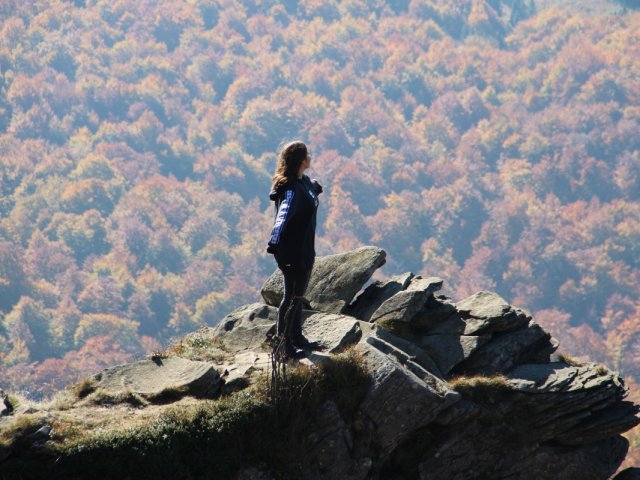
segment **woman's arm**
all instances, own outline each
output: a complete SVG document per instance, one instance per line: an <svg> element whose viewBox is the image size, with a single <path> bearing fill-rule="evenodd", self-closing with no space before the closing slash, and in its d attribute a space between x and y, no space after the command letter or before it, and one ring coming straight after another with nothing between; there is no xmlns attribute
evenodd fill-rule
<svg viewBox="0 0 640 480"><path fill-rule="evenodd" d="M295 215L298 202L293 188L288 188L283 195L283 199L280 204L274 225L271 232L271 236L268 245L267 251L270 253L277 253L280 245L282 242L283 235L286 235L286 230L291 220Z"/></svg>

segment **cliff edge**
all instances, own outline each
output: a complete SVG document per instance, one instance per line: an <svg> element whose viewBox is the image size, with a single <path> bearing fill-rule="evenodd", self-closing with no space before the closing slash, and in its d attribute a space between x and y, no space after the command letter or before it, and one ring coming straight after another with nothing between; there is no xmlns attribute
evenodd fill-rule
<svg viewBox="0 0 640 480"><path fill-rule="evenodd" d="M135 363L110 368L60 394L52 403L35 405L4 395L0 408L0 478L71 478L216 478L253 479L298 478L321 479L565 479L602 480L612 478L628 452L628 441L620 434L640 423L640 407L625 400L627 390L621 377L604 366L577 362L558 352L558 342L525 311L510 305L496 293L482 291L457 302L438 294L444 280L405 273L368 284L373 272L385 262L386 253L377 247L363 247L351 252L317 259L306 297L308 301L303 328L306 336L321 342L325 350L288 366L275 397L269 343L283 290L278 271L266 281L261 293L265 302L239 307L214 327L205 327L185 337L167 350ZM638 471L630 468L615 478L638 479Z"/></svg>

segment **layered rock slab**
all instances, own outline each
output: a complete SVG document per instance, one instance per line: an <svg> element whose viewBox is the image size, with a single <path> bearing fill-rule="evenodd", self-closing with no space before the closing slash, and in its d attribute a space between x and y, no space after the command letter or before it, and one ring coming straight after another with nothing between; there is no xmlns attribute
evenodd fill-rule
<svg viewBox="0 0 640 480"><path fill-rule="evenodd" d="M423 278L418 276L411 279L406 289L398 292L382 303L372 314L370 318L371 322L384 323L409 323L419 311L423 309L433 294L441 288L443 282L442 279L435 277Z"/></svg>
<svg viewBox="0 0 640 480"><path fill-rule="evenodd" d="M438 312L450 312L445 318L434 318L434 308L426 308L412 320L412 325L424 333L433 334L445 334L476 335L490 333L506 332L520 329L526 327L531 319L527 313L510 305L501 297L493 292L481 291L455 304L445 303L443 302L437 305Z"/></svg>
<svg viewBox="0 0 640 480"><path fill-rule="evenodd" d="M361 341L365 341L373 345L384 353L393 356L402 364L414 372L418 377L423 375L415 371L414 364L439 378L445 378L440 369L432 357L424 350L412 342L394 334L388 330L378 325L362 321L361 320L360 325L363 333Z"/></svg>
<svg viewBox="0 0 640 480"><path fill-rule="evenodd" d="M153 398L167 392L187 394L197 396L210 396L216 393L221 383L220 375L211 365L205 362L198 362L176 357L146 359L134 363L116 366L104 370L93 378L97 381L97 389L116 394L128 391L139 394L148 398Z"/></svg>
<svg viewBox="0 0 640 480"><path fill-rule="evenodd" d="M405 367L396 359L380 350L370 338L355 347L361 355L366 369L372 377L373 384L367 396L361 405L357 414L363 423L370 425L375 450L382 452L390 452L414 430L430 423L443 411L460 399L460 395L449 388L447 383L423 370L420 377Z"/></svg>
<svg viewBox="0 0 640 480"><path fill-rule="evenodd" d="M612 475L626 454L627 442L620 434L638 423L638 406L632 407L621 401L627 393L622 380L615 374L594 364L577 367L558 363L520 365L511 372L508 379L493 384L488 379L475 390L467 388L462 400L443 413L418 436L433 439L418 456L420 478L428 479L435 478L500 478L557 480L590 479L606 479ZM412 436L398 449L411 448Z"/></svg>
<svg viewBox="0 0 640 480"><path fill-rule="evenodd" d="M623 401L628 392L621 377L607 369L593 364L586 364L582 366L572 366L557 362L545 364L532 364L520 365L508 374L511 384L520 392L525 392L530 395L524 397L532 403L526 407L533 417L529 423L530 434L553 439L562 445L574 445L585 444L624 432L640 422L640 406Z"/></svg>
<svg viewBox="0 0 640 480"><path fill-rule="evenodd" d="M406 289L414 275L409 272L403 274L394 276L386 281L375 281L370 285L344 310L344 313L364 321L369 321L376 310L387 300L397 293Z"/></svg>
<svg viewBox="0 0 640 480"><path fill-rule="evenodd" d="M199 333L207 337L220 339L224 350L233 353L255 350L260 350L266 348L267 333L272 330L277 321L277 309L260 303L255 303L240 307L228 314L216 327L203 329Z"/></svg>
<svg viewBox="0 0 640 480"><path fill-rule="evenodd" d="M558 348L558 342L547 332L531 319L526 328L496 335L453 368L452 372L457 374L476 375L490 375L496 373L507 372L519 364L533 362L547 363L550 359L550 355Z"/></svg>
<svg viewBox="0 0 640 480"><path fill-rule="evenodd" d="M359 322L352 317L342 315L332 314L310 311L303 311L303 334L309 339L316 340L324 347L324 351L328 353L337 353L360 340L362 333Z"/></svg>
<svg viewBox="0 0 640 480"><path fill-rule="evenodd" d="M431 457L418 465L419 480L449 479L454 480L484 479L491 480L505 479L514 480L604 480L610 478L626 454L627 445L623 437L610 438L577 448L565 448L561 450L549 445L517 444L513 442L511 436L519 434L507 425L483 425L475 423L460 432L459 436L438 447Z"/></svg>

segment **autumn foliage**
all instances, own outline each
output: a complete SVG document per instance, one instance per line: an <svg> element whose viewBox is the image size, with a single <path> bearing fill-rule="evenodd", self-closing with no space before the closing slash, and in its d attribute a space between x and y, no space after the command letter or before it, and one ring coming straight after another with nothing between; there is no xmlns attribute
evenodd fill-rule
<svg viewBox="0 0 640 480"><path fill-rule="evenodd" d="M636 386L640 376L640 15L603 0L603 8L583 12L524 0L404 1L317 0L232 2L227 0L151 1L6 1L0 7L0 386L44 396L83 375L162 347L173 337L217 321L233 307L257 299L257 290L274 265L264 250L273 212L266 198L278 146L284 141L301 137L311 146L314 173L325 187L319 216L318 255L372 243L387 249L390 270L444 276L451 297L458 299L482 289L494 290L531 313L560 339L564 351L615 367Z"/></svg>

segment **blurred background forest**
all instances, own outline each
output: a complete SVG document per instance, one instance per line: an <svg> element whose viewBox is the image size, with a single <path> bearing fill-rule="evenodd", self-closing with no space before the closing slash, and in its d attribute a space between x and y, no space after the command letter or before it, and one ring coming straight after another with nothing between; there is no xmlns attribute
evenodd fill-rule
<svg viewBox="0 0 640 480"><path fill-rule="evenodd" d="M326 189L321 198L317 251L320 256L372 243L386 249L390 257L380 276L408 271L445 278L445 293L456 301L479 290L495 290L513 304L527 309L560 340L562 352L603 363L624 374L637 401L640 378L640 17L636 1L428 0L184 0L3 0L0 4L0 387L40 399L85 375L162 348L175 337L205 325L214 325L235 306L257 300L259 287L275 267L264 248L274 215L267 196L280 143L299 138L309 143L314 173ZM640 434L631 434L637 457Z"/></svg>

